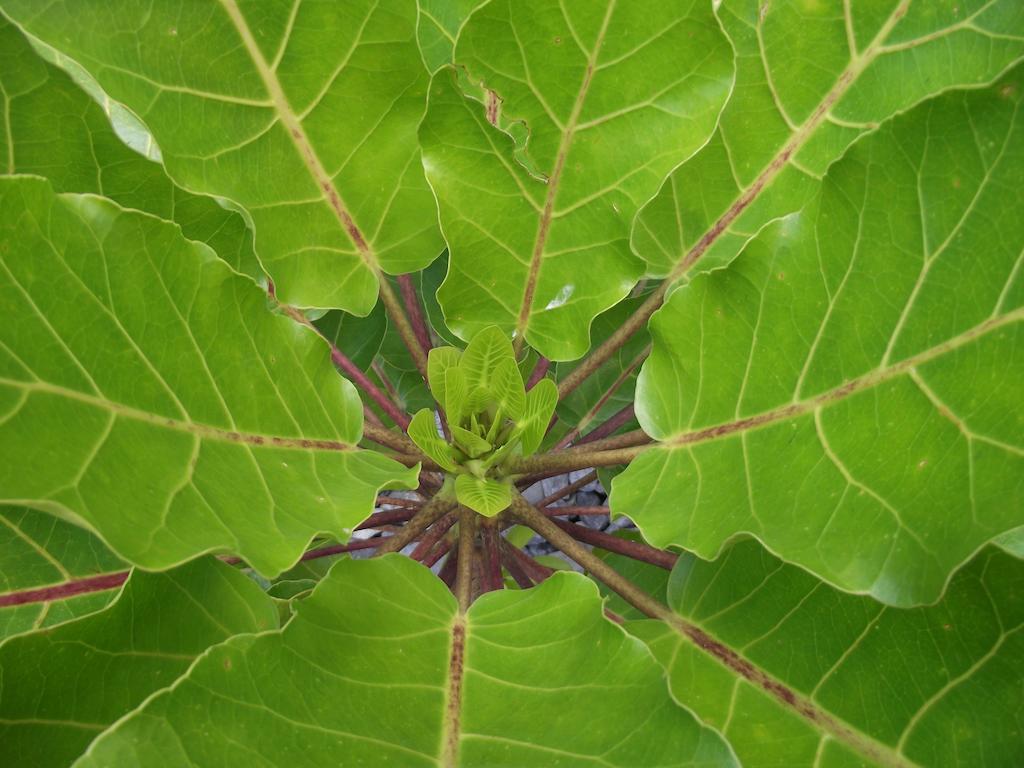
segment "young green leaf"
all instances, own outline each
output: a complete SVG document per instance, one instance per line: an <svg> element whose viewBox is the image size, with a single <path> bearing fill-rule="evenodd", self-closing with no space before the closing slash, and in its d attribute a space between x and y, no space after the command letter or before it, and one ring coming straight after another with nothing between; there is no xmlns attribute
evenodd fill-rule
<svg viewBox="0 0 1024 768"><path fill-rule="evenodd" d="M446 408L447 401L446 384L447 371L451 368L458 366L462 351L452 347L436 347L431 349L428 355L428 377L430 389L437 403Z"/></svg>
<svg viewBox="0 0 1024 768"><path fill-rule="evenodd" d="M468 403L469 397L468 387L464 373L457 365L449 368L445 371L445 398L444 403L447 417L450 424L457 424L462 422L464 417L469 413Z"/></svg>
<svg viewBox="0 0 1024 768"><path fill-rule="evenodd" d="M509 507L511 503L511 487L509 482L486 477L482 478L471 474L460 474L456 477L455 486L456 493L459 502L482 515L492 517Z"/></svg>
<svg viewBox="0 0 1024 768"><path fill-rule="evenodd" d="M511 343L505 334L497 327L491 326L480 331L468 344L461 358L460 367L465 376L470 393L479 387L490 389L499 363L503 360L510 360L515 364L515 357Z"/></svg>
<svg viewBox="0 0 1024 768"><path fill-rule="evenodd" d="M541 444L558 400L558 393L557 386L551 379L545 378L539 381L526 395L523 414L517 424L517 432L522 439L522 455L532 455Z"/></svg>
<svg viewBox="0 0 1024 768"><path fill-rule="evenodd" d="M497 364L494 370L490 388L500 419L496 418L495 425L500 425L501 419L517 420L522 416L525 406L526 391L523 380L514 359L510 358L505 358Z"/></svg>
<svg viewBox="0 0 1024 768"><path fill-rule="evenodd" d="M492 450L493 446L483 438L468 430L456 425L451 425L450 428L457 445L471 458L475 459Z"/></svg>
<svg viewBox="0 0 1024 768"><path fill-rule="evenodd" d="M454 471L456 466L452 453L451 447L438 432L435 411L425 407L416 413L409 424L408 435L424 453L445 469L449 471Z"/></svg>

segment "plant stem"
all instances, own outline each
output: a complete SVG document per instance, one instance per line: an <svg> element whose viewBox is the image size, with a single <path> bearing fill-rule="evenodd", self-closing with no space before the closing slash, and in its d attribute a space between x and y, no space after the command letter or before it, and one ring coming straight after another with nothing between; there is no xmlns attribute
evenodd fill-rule
<svg viewBox="0 0 1024 768"><path fill-rule="evenodd" d="M455 589L455 583L458 567L458 548L453 548L437 576L448 586L450 590L454 593Z"/></svg>
<svg viewBox="0 0 1024 768"><path fill-rule="evenodd" d="M430 336L429 328L426 322L422 304L409 274L404 274L397 277L402 297L409 314L409 318L415 335L424 353L428 355L433 346Z"/></svg>
<svg viewBox="0 0 1024 768"><path fill-rule="evenodd" d="M552 522L575 539L584 543L618 554L663 568L671 571L678 559L677 554L657 549L641 542L617 537L601 531L597 531L583 526L564 521L554 520Z"/></svg>
<svg viewBox="0 0 1024 768"><path fill-rule="evenodd" d="M593 430L585 435L577 444L581 445L595 442L610 436L616 431L630 421L635 417L635 408L634 403L630 403Z"/></svg>
<svg viewBox="0 0 1024 768"><path fill-rule="evenodd" d="M391 496L377 496L376 503L379 506L393 506L400 507L419 508L424 503L420 501Z"/></svg>
<svg viewBox="0 0 1024 768"><path fill-rule="evenodd" d="M361 530L374 529L386 525L390 525L407 522L416 513L416 509L404 508L398 508L375 513L357 526L355 530Z"/></svg>
<svg viewBox="0 0 1024 768"><path fill-rule="evenodd" d="M417 461L426 461L427 457L421 455L418 447L404 435L392 431L384 427L364 422L363 434L366 439L396 451L417 458Z"/></svg>
<svg viewBox="0 0 1024 768"><path fill-rule="evenodd" d="M551 361L545 357L541 356L538 359L532 371L525 387L527 391L531 390L547 373L551 365Z"/></svg>
<svg viewBox="0 0 1024 768"><path fill-rule="evenodd" d="M504 588L504 581L501 566L501 558L499 548L499 541L502 537L494 524L496 520L485 520L480 528L484 559L484 579L482 585L483 591L495 591Z"/></svg>
<svg viewBox="0 0 1024 768"><path fill-rule="evenodd" d="M566 450L568 452L583 450L606 450L646 445L652 443L653 439L646 434L641 428L621 434L598 439L588 442L584 439L574 447Z"/></svg>
<svg viewBox="0 0 1024 768"><path fill-rule="evenodd" d="M539 584L554 573L554 569L549 568L538 562L521 550L513 546L507 540L503 539L500 543L503 555L507 555L511 560L515 562L528 578L535 584Z"/></svg>
<svg viewBox="0 0 1024 768"><path fill-rule="evenodd" d="M427 367L427 356L417 337L416 333L405 314L401 303L391 286L387 278L383 275L379 275L379 294L389 317L394 324L400 335L424 381L428 380Z"/></svg>
<svg viewBox="0 0 1024 768"><path fill-rule="evenodd" d="M438 541L441 540L458 519L458 515L454 512L449 512L429 528L414 550L410 554L411 558L421 562L431 553Z"/></svg>
<svg viewBox="0 0 1024 768"><path fill-rule="evenodd" d="M426 567L431 568L452 549L456 542L458 537L458 532L450 530L445 536L443 540L421 561Z"/></svg>
<svg viewBox="0 0 1024 768"><path fill-rule="evenodd" d="M582 477L544 498L536 504L540 509L558 501L594 481L598 478L597 472L592 470Z"/></svg>
<svg viewBox="0 0 1024 768"><path fill-rule="evenodd" d="M518 561L508 550L509 548L501 546L501 562L504 567L512 577L520 588L525 589L532 587L534 583Z"/></svg>
<svg viewBox="0 0 1024 768"><path fill-rule="evenodd" d="M581 385L588 377L594 373L609 359L637 332L646 326L647 321L661 305L671 281L666 280L655 289L644 303L604 342L596 348L564 379L559 384L559 399L563 399Z"/></svg>
<svg viewBox="0 0 1024 768"><path fill-rule="evenodd" d="M356 386L368 395L388 416L398 426L403 430L407 429L410 418L375 385L361 369L357 366L336 346L319 331L298 309L285 305L280 305L287 315L297 322L310 328L322 338L330 347L332 360Z"/></svg>
<svg viewBox="0 0 1024 768"><path fill-rule="evenodd" d="M445 499L435 496L424 505L417 512L402 529L399 533L388 538L377 554L397 552L416 539L431 525L452 509L455 504Z"/></svg>
<svg viewBox="0 0 1024 768"><path fill-rule="evenodd" d="M472 601L473 586L472 581L475 553L476 513L466 507L461 507L459 521L459 538L458 563L455 590L455 594L462 614L466 613Z"/></svg>
<svg viewBox="0 0 1024 768"><path fill-rule="evenodd" d="M553 545L592 574L636 608L648 616L666 621L674 621L677 617L669 608L650 596L639 587L621 575L605 562L562 529L554 522L527 502L521 495L515 494L512 507L513 512L520 521L542 536Z"/></svg>
<svg viewBox="0 0 1024 768"><path fill-rule="evenodd" d="M554 453L540 454L522 458L510 465L510 473L527 475L545 472L558 471L562 472L597 467L627 464L640 453L648 449L647 446L635 446L605 451L597 450L567 450Z"/></svg>
<svg viewBox="0 0 1024 768"><path fill-rule="evenodd" d="M564 448L574 441L588 424L595 419L597 415L607 402L618 390L634 371L650 353L651 346L647 345L643 351L639 354L622 370L608 389L602 394L598 400L584 415L580 420L555 446L556 450Z"/></svg>
<svg viewBox="0 0 1024 768"><path fill-rule="evenodd" d="M550 517L577 516L608 516L610 512L609 507L605 506L564 506L562 507L553 507L542 510Z"/></svg>

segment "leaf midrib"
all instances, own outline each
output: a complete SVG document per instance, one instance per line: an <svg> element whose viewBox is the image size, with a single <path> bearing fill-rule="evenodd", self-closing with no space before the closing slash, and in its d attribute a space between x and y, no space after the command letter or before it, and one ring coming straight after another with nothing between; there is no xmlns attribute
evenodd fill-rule
<svg viewBox="0 0 1024 768"><path fill-rule="evenodd" d="M671 284L681 279L729 227L760 195L788 165L798 152L815 134L818 127L829 115L830 111L879 53L885 40L908 9L912 0L902 0L879 30L875 37L859 56L853 58L837 78L835 83L796 131L745 190L732 202L726 210L690 249L686 252L666 279L666 284ZM781 104L777 104L780 113L785 113ZM768 64L762 60L766 70Z"/></svg>
<svg viewBox="0 0 1024 768"><path fill-rule="evenodd" d="M304 166L314 182L323 200L331 210L347 234L364 263L379 279L380 269L376 255L351 216L349 209L306 134L298 115L292 107L275 72L267 62L235 0L218 0L236 29L271 99L273 107L286 130ZM287 36L281 43L282 51L287 47Z"/></svg>
<svg viewBox="0 0 1024 768"><path fill-rule="evenodd" d="M355 446L340 440L274 435L230 430L189 420L167 417L104 398L43 381L27 382L0 377L0 385L19 389L26 393L42 392L81 402L104 410L114 415L189 434L204 440L210 440L243 445L306 451L351 451ZM18 408L22 407L28 398L26 397Z"/></svg>
<svg viewBox="0 0 1024 768"><path fill-rule="evenodd" d="M898 362L886 368L880 368L841 384L812 397L786 404L770 410L697 430L687 431L658 439L661 445L670 448L707 442L743 433L784 420L797 417L816 410L860 392L880 385L901 375L914 373L916 367L971 343L1000 328L1024 320L1024 306L1006 314L992 317L981 323L944 342Z"/></svg>
<svg viewBox="0 0 1024 768"><path fill-rule="evenodd" d="M597 62L617 0L609 0L605 15L589 56L584 75L568 120L562 133L547 191L545 202L539 221L516 328L517 342L521 344L529 327L534 297L554 212L554 208L567 156L572 144L576 127L596 69Z"/></svg>

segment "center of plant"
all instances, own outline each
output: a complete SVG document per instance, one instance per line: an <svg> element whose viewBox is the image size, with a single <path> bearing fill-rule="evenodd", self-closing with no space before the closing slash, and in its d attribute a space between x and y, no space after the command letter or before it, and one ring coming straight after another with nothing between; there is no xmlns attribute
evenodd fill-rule
<svg viewBox="0 0 1024 768"><path fill-rule="evenodd" d="M428 360L428 376L432 394L444 415L439 418L431 408L425 408L416 413L407 433L423 452L447 472L444 492L455 496L460 503L485 516L494 516L511 505L513 479L508 469L511 460L533 454L541 444L558 398L557 387L552 380L544 378L528 392L511 343L497 327L490 327L477 334L464 351L449 346L431 349Z"/></svg>

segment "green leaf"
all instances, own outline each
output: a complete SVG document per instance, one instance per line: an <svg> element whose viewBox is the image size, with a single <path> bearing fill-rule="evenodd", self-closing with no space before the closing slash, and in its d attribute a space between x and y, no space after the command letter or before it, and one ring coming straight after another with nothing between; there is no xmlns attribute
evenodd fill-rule
<svg viewBox="0 0 1024 768"><path fill-rule="evenodd" d="M261 282L266 282L252 247L252 238L241 215L226 209L210 198L193 195L174 185L159 166L128 148L116 134L102 108L63 71L43 60L14 26L0 16L0 89L5 95L5 127L0 135L0 157L7 157L4 174L36 174L48 178L58 192L99 193L128 208L135 208L178 223L187 238L206 243L237 270Z"/></svg>
<svg viewBox="0 0 1024 768"><path fill-rule="evenodd" d="M445 373L445 399L444 403L446 412L450 425L454 425L462 420L463 416L468 413L468 405L469 395L465 375L459 367L449 367Z"/></svg>
<svg viewBox="0 0 1024 768"><path fill-rule="evenodd" d="M169 175L185 189L223 196L243 206L252 217L258 253L284 303L306 307L341 308L365 316L376 301L379 270L397 274L421 269L442 251L433 200L424 180L415 132L423 110L427 78L415 40L416 6L414 0L352 0L341 9L330 3L301 3L273 6L225 0L196 12L187 2L162 2L147 8L131 0L116 0L83 15L66 6L4 0L4 12L33 35L53 45L85 67L114 100L124 103L140 117L159 143Z"/></svg>
<svg viewBox="0 0 1024 768"><path fill-rule="evenodd" d="M1020 268L1024 231L1018 196L1010 194L1024 173L1024 121L1019 114L1023 73L1018 71L992 89L944 95L889 123L861 142L831 169L813 206L766 229L728 269L703 276L678 289L650 324L655 348L639 379L637 409L642 426L663 445L640 456L613 484L612 508L632 518L656 546L676 544L711 559L736 533L752 532L772 551L848 591L868 592L884 602L902 606L937 600L951 572L992 537L1024 523L1024 368L1019 351L1024 340L1024 282Z"/></svg>
<svg viewBox="0 0 1024 768"><path fill-rule="evenodd" d="M445 469L449 471L454 471L456 467L451 447L442 437L439 433L435 413L432 409L424 408L415 414L408 427L408 435L424 453Z"/></svg>
<svg viewBox="0 0 1024 768"><path fill-rule="evenodd" d="M505 358L496 365L494 370L490 389L497 412L501 419L496 415L494 424L495 428L500 428L502 419L518 420L522 416L525 406L526 395L524 382L516 364L514 358Z"/></svg>
<svg viewBox="0 0 1024 768"><path fill-rule="evenodd" d="M508 508L511 504L511 484L506 480L498 480L486 477L482 478L469 474L460 474L456 477L455 486L456 494L459 502L480 514L489 517L493 517Z"/></svg>
<svg viewBox="0 0 1024 768"><path fill-rule="evenodd" d="M127 567L88 531L44 513L21 507L0 507L0 640L15 634L59 623L103 608L116 594L116 589L123 582L116 577ZM83 594L74 590L76 585L89 578L98 578L110 583L109 588ZM54 590L43 594L31 594L38 590Z"/></svg>
<svg viewBox="0 0 1024 768"><path fill-rule="evenodd" d="M712 138L702 150L675 171L654 200L643 208L633 230L632 247L647 263L649 275L681 277L727 264L766 223L800 209L816 190L824 171L860 136L921 101L956 86L976 87L995 79L1024 54L1024 21L1018 0L964 3L927 0L878 0L874 2L765 2L761 0L722 0L716 12L737 53L736 86Z"/></svg>
<svg viewBox="0 0 1024 768"><path fill-rule="evenodd" d="M859 765L978 766L1015 765L1021 753L1024 659L1024 563L990 548L954 577L942 600L933 606L902 611L829 588L798 567L781 562L751 540L735 544L714 563L683 555L670 581L670 603L684 621L675 627L650 621L632 626L667 667L673 696L724 735L746 767ZM724 664L683 636L687 630L723 659Z"/></svg>
<svg viewBox="0 0 1024 768"><path fill-rule="evenodd" d="M463 24L477 7L483 4L486 0L418 0L417 39L424 62L431 74L452 61L452 55L456 39Z"/></svg>
<svg viewBox="0 0 1024 768"><path fill-rule="evenodd" d="M517 431L521 437L522 453L528 456L535 452L540 445L545 433L558 400L558 391L557 386L553 380L544 377L527 393L522 418L518 421Z"/></svg>
<svg viewBox="0 0 1024 768"><path fill-rule="evenodd" d="M451 368L457 367L462 354L461 350L451 347L436 347L431 349L428 355L428 377L430 388L436 402L440 405L445 406L448 400L446 392L446 381L447 371Z"/></svg>
<svg viewBox="0 0 1024 768"><path fill-rule="evenodd" d="M91 196L56 195L41 178L0 178L0 361L0 502L17 501L90 526L121 557L150 569L167 568L204 551L234 551L268 577L292 565L313 535L326 531L342 539L371 512L379 488L416 485L416 474L373 452L354 449L361 436L361 408L354 388L334 371L326 346L313 332L267 310L264 292L219 261L206 246L184 240L177 227Z"/></svg>
<svg viewBox="0 0 1024 768"><path fill-rule="evenodd" d="M627 242L630 225L639 207L653 195L669 171L700 148L709 137L732 84L732 53L707 2L633 3L587 0L557 7L541 0L494 0L473 13L460 32L454 59L471 82L459 82L453 69L439 71L431 85L428 110L420 130L426 173L439 204L441 225L450 250L449 273L438 294L449 328L467 340L490 324L523 338L551 360L576 359L588 349L588 328L594 316L623 299L641 272Z"/></svg>
<svg viewBox="0 0 1024 768"><path fill-rule="evenodd" d="M473 393L477 388L491 389L499 362L506 359L515 362L513 347L507 338L497 327L491 326L478 333L469 343L463 353L459 366L465 377L469 392Z"/></svg>
<svg viewBox="0 0 1024 768"><path fill-rule="evenodd" d="M70 765L106 727L142 703L150 694L173 683L208 648L238 634L277 629L277 613L272 602L255 583L235 569L212 558L204 558L164 574L135 571L115 601L103 611L54 627L9 639L0 646L0 667L3 671L3 685L0 689L0 763L41 768Z"/></svg>
<svg viewBox="0 0 1024 768"><path fill-rule="evenodd" d="M338 310L328 312L313 323L329 341L342 352L359 368L365 371L369 369L380 348L388 326L386 313L382 304L378 304L366 317L360 317Z"/></svg>
<svg viewBox="0 0 1024 768"><path fill-rule="evenodd" d="M483 438L468 430L456 425L449 425L452 435L456 442L470 458L477 458L493 449L492 444Z"/></svg>
<svg viewBox="0 0 1024 768"><path fill-rule="evenodd" d="M602 618L600 598L594 585L579 574L557 574L535 589L485 594L462 616L445 585L417 563L394 555L368 561L341 560L310 597L297 605L297 615L282 631L233 639L210 650L183 678L104 734L77 765L82 768L97 766L251 766L256 754L261 766L336 766L341 759L347 764L429 766L565 765L651 766L734 765L731 754L718 736L669 699L660 670L642 644ZM601 701L601 727L582 727L576 714Z"/></svg>

